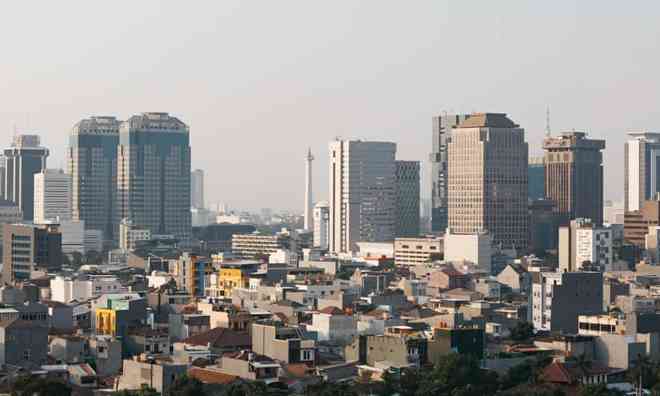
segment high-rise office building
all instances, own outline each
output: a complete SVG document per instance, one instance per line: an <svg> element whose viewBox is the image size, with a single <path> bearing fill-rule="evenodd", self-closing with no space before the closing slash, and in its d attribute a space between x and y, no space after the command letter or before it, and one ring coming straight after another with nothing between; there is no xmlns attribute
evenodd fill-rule
<svg viewBox="0 0 660 396"><path fill-rule="evenodd" d="M433 117L432 148L432 153L430 154L431 170L431 230L434 232L444 232L448 224L448 175L447 146L451 138L451 130L471 115L463 114L461 115L446 115Z"/></svg>
<svg viewBox="0 0 660 396"><path fill-rule="evenodd" d="M528 176L528 197L530 201L545 199L545 166L543 156L539 157L529 157Z"/></svg>
<svg viewBox="0 0 660 396"><path fill-rule="evenodd" d="M113 225L116 221L117 161L117 148L119 144L119 127L121 122L114 117L100 116L95 116L80 121L73 126L69 139L69 146L67 154L68 170L72 180L72 219L76 221L84 221L86 229L102 231L106 246L115 237Z"/></svg>
<svg viewBox="0 0 660 396"><path fill-rule="evenodd" d="M625 211L635 211L640 209L643 202L654 198L656 193L660 192L660 133L655 133L644 131L633 131L628 133L630 139L625 143L624 152L624 168L625 172L624 191L624 205Z"/></svg>
<svg viewBox="0 0 660 396"><path fill-rule="evenodd" d="M603 216L603 180L602 151L605 147L605 140L586 139L586 132L566 132L557 137L547 137L544 141L545 182L546 186L545 192L547 197L556 203L556 210L563 217L562 222L566 225L570 219L587 218L597 225L602 224Z"/></svg>
<svg viewBox="0 0 660 396"><path fill-rule="evenodd" d="M600 226L591 223L590 219L585 219L580 218L571 221L568 225L560 227L559 232L559 272L571 272L585 269L589 270L608 271L613 262L612 237L612 228Z"/></svg>
<svg viewBox="0 0 660 396"><path fill-rule="evenodd" d="M46 161L49 154L48 149L40 146L40 138L36 135L18 135L15 136L11 147L4 150L5 162L5 178L4 199L15 203L23 213L25 220L32 220L34 211L34 175L46 168Z"/></svg>
<svg viewBox="0 0 660 396"><path fill-rule="evenodd" d="M395 163L396 167L396 222L395 237L414 237L419 235L420 231L420 163L417 161L401 161L397 160Z"/></svg>
<svg viewBox="0 0 660 396"><path fill-rule="evenodd" d="M352 140L337 140L329 144L329 165L330 229L329 250L333 252L351 252L357 248L357 242L366 241L377 242L394 240L395 230L396 206L395 167L396 143Z"/></svg>
<svg viewBox="0 0 660 396"><path fill-rule="evenodd" d="M67 221L71 219L71 177L62 170L56 169L46 169L34 175L34 223L41 224L59 219L59 221Z"/></svg>
<svg viewBox="0 0 660 396"><path fill-rule="evenodd" d="M136 225L149 229L152 234L171 235L184 241L189 239L191 234L190 190L191 164L191 150L189 142L189 127L177 118L171 116L167 113L144 113L130 117L121 124L119 134L117 188L117 227L120 219L126 218Z"/></svg>
<svg viewBox="0 0 660 396"><path fill-rule="evenodd" d="M0 198L4 199L5 195L5 158L3 154L0 154Z"/></svg>
<svg viewBox="0 0 660 396"><path fill-rule="evenodd" d="M61 270L62 260L62 238L57 225L43 225L37 226L26 224L3 224L3 282L10 284L17 281L29 280L33 270L40 269L49 272L55 272Z"/></svg>
<svg viewBox="0 0 660 396"><path fill-rule="evenodd" d="M200 209L205 209L204 190L204 171L200 169L195 169L191 174L191 208Z"/></svg>
<svg viewBox="0 0 660 396"><path fill-rule="evenodd" d="M304 229L312 231L313 227L313 196L312 173L312 162L314 159L310 148L305 158L305 198L304 217Z"/></svg>
<svg viewBox="0 0 660 396"><path fill-rule="evenodd" d="M313 211L314 223L314 230L313 234L314 246L323 249L328 249L329 229L329 204L325 201L321 201L316 204Z"/></svg>
<svg viewBox="0 0 660 396"><path fill-rule="evenodd" d="M528 244L528 189L527 185L528 157L528 146L524 138L524 130L508 118L505 114L491 113L478 113L472 115L452 130L451 141L448 145L448 181L449 229L456 234L471 234L487 231L491 234L494 245L507 249L527 250Z"/></svg>

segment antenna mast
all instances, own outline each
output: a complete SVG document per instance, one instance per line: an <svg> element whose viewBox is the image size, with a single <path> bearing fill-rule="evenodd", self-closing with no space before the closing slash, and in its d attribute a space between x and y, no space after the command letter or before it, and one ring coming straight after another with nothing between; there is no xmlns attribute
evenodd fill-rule
<svg viewBox="0 0 660 396"><path fill-rule="evenodd" d="M546 108L546 125L545 129L546 137L550 137L551 136L550 117L550 108L548 105Z"/></svg>

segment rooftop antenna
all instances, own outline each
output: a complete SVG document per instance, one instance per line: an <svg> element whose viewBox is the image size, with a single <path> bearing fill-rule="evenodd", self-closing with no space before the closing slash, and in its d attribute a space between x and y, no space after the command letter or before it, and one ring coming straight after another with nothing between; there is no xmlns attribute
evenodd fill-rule
<svg viewBox="0 0 660 396"><path fill-rule="evenodd" d="M550 117L550 108L548 105L546 108L546 125L545 129L546 137L550 137L551 136Z"/></svg>

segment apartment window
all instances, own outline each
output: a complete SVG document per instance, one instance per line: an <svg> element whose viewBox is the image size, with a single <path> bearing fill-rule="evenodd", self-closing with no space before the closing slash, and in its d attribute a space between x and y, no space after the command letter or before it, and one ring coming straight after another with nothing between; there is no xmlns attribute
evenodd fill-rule
<svg viewBox="0 0 660 396"><path fill-rule="evenodd" d="M29 349L25 349L23 353L23 359L27 361L30 361L31 357L31 350Z"/></svg>

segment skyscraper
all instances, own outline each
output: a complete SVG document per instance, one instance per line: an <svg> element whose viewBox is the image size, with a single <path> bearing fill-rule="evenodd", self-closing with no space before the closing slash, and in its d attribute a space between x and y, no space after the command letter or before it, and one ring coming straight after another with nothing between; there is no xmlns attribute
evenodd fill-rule
<svg viewBox="0 0 660 396"><path fill-rule="evenodd" d="M395 163L396 167L396 222L395 237L411 237L418 236L420 232L420 163L417 161L401 161L397 160Z"/></svg>
<svg viewBox="0 0 660 396"><path fill-rule="evenodd" d="M71 219L71 177L62 170L56 169L46 169L34 175L34 223L39 224L44 224L48 221L53 221L58 219L61 221L66 221Z"/></svg>
<svg viewBox="0 0 660 396"><path fill-rule="evenodd" d="M545 197L545 166L543 157L529 157L528 176L528 197L530 201L542 199Z"/></svg>
<svg viewBox="0 0 660 396"><path fill-rule="evenodd" d="M565 132L559 137L548 137L544 140L546 185L546 196L556 203L556 210L562 217L562 223L567 224L569 220L580 218L590 219L596 225L602 224L603 214L603 178L602 155L601 151L605 148L605 140L587 139L585 132Z"/></svg>
<svg viewBox="0 0 660 396"><path fill-rule="evenodd" d="M25 220L32 220L34 212L34 175L46 168L46 161L49 154L48 149L40 146L40 138L36 135L18 135L15 136L11 147L4 150L5 162L5 184L4 199L15 203L23 213Z"/></svg>
<svg viewBox="0 0 660 396"><path fill-rule="evenodd" d="M152 234L171 235L184 241L189 239L191 234L190 190L191 184L191 150L189 142L189 127L177 118L171 116L167 113L144 113L130 117L121 124L119 134L117 188L117 226L120 219L128 219L136 225L149 229Z"/></svg>
<svg viewBox="0 0 660 396"><path fill-rule="evenodd" d="M321 201L316 204L313 211L314 223L314 233L313 231L314 246L323 249L328 249L329 229L329 206L327 201Z"/></svg>
<svg viewBox="0 0 660 396"><path fill-rule="evenodd" d="M201 209L205 208L204 191L204 171L200 169L197 169L192 172L191 177L191 208Z"/></svg>
<svg viewBox="0 0 660 396"><path fill-rule="evenodd" d="M329 163L330 229L329 250L333 252L350 252L356 249L356 243L362 241L393 241L395 230L396 202L395 171L395 160L396 144L387 142L371 142L355 140L337 140L329 144Z"/></svg>
<svg viewBox="0 0 660 396"><path fill-rule="evenodd" d="M445 232L448 222L447 200L448 194L447 188L448 182L447 146L451 138L451 130L461 122L470 117L467 113L460 115L446 115L433 117L432 148L432 153L430 154L431 170L431 185L432 189L431 202L431 230L434 232Z"/></svg>
<svg viewBox="0 0 660 396"><path fill-rule="evenodd" d="M627 134L631 137L625 144L624 153L624 166L625 170L624 193L624 207L626 212L639 210L643 202L654 198L656 193L660 191L660 133L656 133L645 131L632 131Z"/></svg>
<svg viewBox="0 0 660 396"><path fill-rule="evenodd" d="M94 116L87 119L83 119L73 126L69 139L69 147L67 153L68 171L72 180L72 220L77 221L84 221L86 229L102 231L106 246L115 237L113 224L116 220L117 180L117 148L119 144L119 127L121 122L114 117L102 116Z"/></svg>
<svg viewBox="0 0 660 396"><path fill-rule="evenodd" d="M449 229L455 234L470 234L488 231L492 236L494 245L507 249L513 248L523 250L528 248L528 201L527 197L528 145L524 139L524 130L508 118L505 114L489 113L478 113L472 115L452 130L451 141L448 145L448 183Z"/></svg>
<svg viewBox="0 0 660 396"><path fill-rule="evenodd" d="M304 229L312 231L313 227L313 197L312 174L312 162L314 159L311 152L310 148L305 159L305 197L304 220Z"/></svg>
<svg viewBox="0 0 660 396"><path fill-rule="evenodd" d="M0 196L4 201L5 193L5 159L4 155L0 154Z"/></svg>

